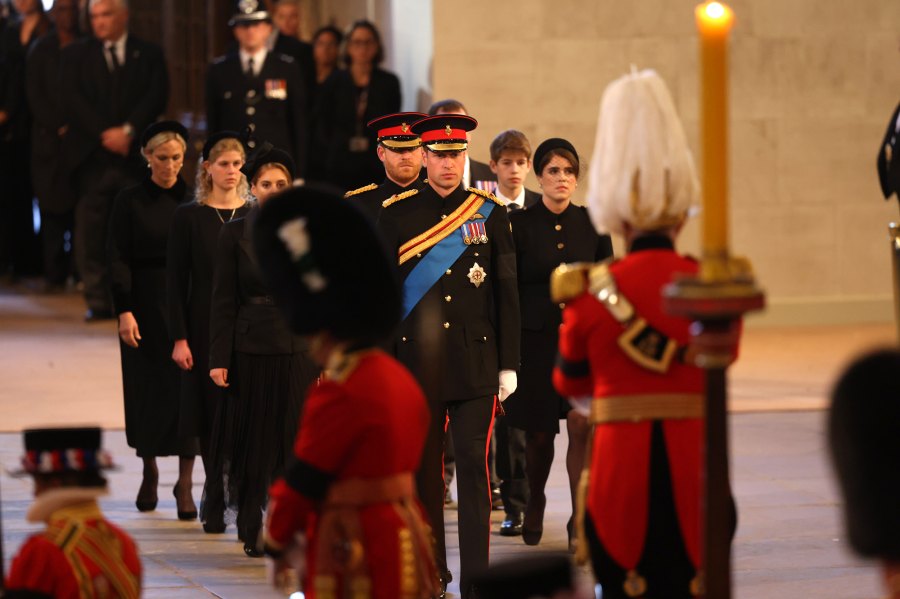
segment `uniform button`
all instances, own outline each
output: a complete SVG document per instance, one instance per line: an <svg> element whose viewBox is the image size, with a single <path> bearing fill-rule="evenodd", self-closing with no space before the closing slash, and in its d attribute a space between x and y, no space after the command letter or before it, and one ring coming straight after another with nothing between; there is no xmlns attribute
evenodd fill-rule
<svg viewBox="0 0 900 599"><path fill-rule="evenodd" d="M480 254L477 252L475 252L474 255L475 257L479 257Z"/></svg>
<svg viewBox="0 0 900 599"><path fill-rule="evenodd" d="M441 217L441 219L446 219L447 217L447 215L446 214L442 214Z"/></svg>
<svg viewBox="0 0 900 599"><path fill-rule="evenodd" d="M249 107L247 107L246 112L247 115L251 116L255 114L255 107L251 106Z"/></svg>
<svg viewBox="0 0 900 599"><path fill-rule="evenodd" d="M402 342L407 342L407 336L406 338L405 336L401 338Z"/></svg>
<svg viewBox="0 0 900 599"><path fill-rule="evenodd" d="M253 148L256 146L256 142L253 140L249 140L247 143L248 147Z"/></svg>
<svg viewBox="0 0 900 599"><path fill-rule="evenodd" d="M450 270L449 268L445 273L446 275L450 275L452 272L451 268Z"/></svg>
<svg viewBox="0 0 900 599"><path fill-rule="evenodd" d="M560 231L562 228L563 227L559 224L556 224L554 228L556 231Z"/></svg>
<svg viewBox="0 0 900 599"><path fill-rule="evenodd" d="M452 298L450 295L448 295L444 298L447 303L451 302Z"/></svg>
<svg viewBox="0 0 900 599"><path fill-rule="evenodd" d="M561 250L564 248L564 243L558 243L557 246L558 249Z"/></svg>
<svg viewBox="0 0 900 599"><path fill-rule="evenodd" d="M487 341L487 337L485 336L483 336L483 341Z"/></svg>
<svg viewBox="0 0 900 599"><path fill-rule="evenodd" d="M249 89L246 95L247 98L254 98L256 95L256 91L252 89L250 91Z"/></svg>
<svg viewBox="0 0 900 599"><path fill-rule="evenodd" d="M559 303L559 307L561 310L565 308L565 303Z"/></svg>
<svg viewBox="0 0 900 599"><path fill-rule="evenodd" d="M450 328L450 324L449 322L445 322L444 321L443 326L445 329L449 329Z"/></svg>
<svg viewBox="0 0 900 599"><path fill-rule="evenodd" d="M248 129L252 132L254 132L256 128L256 127L254 123L251 123L248 125Z"/></svg>
<svg viewBox="0 0 900 599"><path fill-rule="evenodd" d="M421 253L417 253L416 256L417 258L421 258L422 256L422 254Z"/></svg>

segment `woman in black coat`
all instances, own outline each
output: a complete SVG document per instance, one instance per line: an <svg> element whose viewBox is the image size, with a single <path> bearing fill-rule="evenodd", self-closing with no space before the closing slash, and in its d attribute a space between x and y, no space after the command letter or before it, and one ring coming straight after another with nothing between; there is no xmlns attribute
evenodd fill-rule
<svg viewBox="0 0 900 599"><path fill-rule="evenodd" d="M552 271L562 263L600 261L613 256L610 236L596 234L585 208L571 204L571 197L576 189L580 166L576 149L565 139L554 138L544 141L537 149L534 156L535 171L542 190L542 201L510 215L516 251L522 330L522 347L518 389L505 403L508 425L526 431L526 471L530 495L523 523L523 540L531 546L540 542L546 498L544 491L554 456L554 436L559 433L559 420L566 419L569 444L566 459L574 514L576 490L582 469L589 429L587 419L571 409L567 401L556 392L552 383L552 372L558 345L558 330L561 323L561 306L551 301L549 284ZM572 538L572 519L567 527Z"/></svg>
<svg viewBox="0 0 900 599"><path fill-rule="evenodd" d="M220 406L225 402L225 394L208 378L209 340L209 321L215 252L219 231L225 223L245 215L249 210L247 181L240 170L247 158L244 147L236 132L223 131L210 136L203 147L201 167L198 171L194 201L180 206L174 215L167 253L168 330L172 344L172 359L181 370L181 427L183 432L198 436L206 477L201 508L204 532L221 534L225 529L224 513L225 509L221 460L211 449L211 436Z"/></svg>
<svg viewBox="0 0 900 599"><path fill-rule="evenodd" d="M343 59L347 69L333 72L321 87L316 100L316 117L318 146L325 148L324 173L312 173L310 178L319 179L323 178L346 190L354 189L370 183L381 181L384 177L384 167L375 153L376 132L368 129L365 124L379 116L399 112L401 104L400 82L396 75L378 67L384 57L383 47L379 33L373 24L367 21L358 21L352 25L346 38L346 52Z"/></svg>
<svg viewBox="0 0 900 599"><path fill-rule="evenodd" d="M227 484L227 505L237 510L238 535L248 556L257 557L262 555L257 545L268 488L283 472L285 461L291 455L305 391L318 375L318 370L309 357L303 340L292 333L259 273L252 248L251 235L258 210L254 208L245 218L236 219L223 226L218 241L210 323L210 377L219 387L232 389L225 414L216 433L216 443L220 443ZM289 187L294 175L293 161L285 151L263 148L248 166L246 173L251 183L251 192L260 207L273 195Z"/></svg>
<svg viewBox="0 0 900 599"><path fill-rule="evenodd" d="M179 176L186 148L187 130L178 122L166 121L150 125L141 137L142 153L148 162L149 173L142 183L122 191L115 199L111 219L109 250L112 294L119 329L127 442L143 460L143 478L136 502L139 511L149 511L156 508L158 475L156 457L179 455L179 477L174 489L179 520L189 520L197 518L197 510L192 497L192 471L198 447L196 436L179 435L179 370L169 357L170 346L166 331L166 252L170 226L177 207L189 201L192 192Z"/></svg>

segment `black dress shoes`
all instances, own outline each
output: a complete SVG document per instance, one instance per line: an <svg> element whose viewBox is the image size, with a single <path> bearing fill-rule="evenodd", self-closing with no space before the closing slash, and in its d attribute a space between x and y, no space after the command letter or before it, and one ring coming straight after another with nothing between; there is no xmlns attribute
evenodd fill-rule
<svg viewBox="0 0 900 599"><path fill-rule="evenodd" d="M113 314L111 310L107 309L88 309L85 314L84 318L85 322L89 323L105 321L113 319Z"/></svg>
<svg viewBox="0 0 900 599"><path fill-rule="evenodd" d="M520 512L521 513L507 514L507 518L501 523L499 534L502 536L518 536L522 534L524 518L524 514Z"/></svg>

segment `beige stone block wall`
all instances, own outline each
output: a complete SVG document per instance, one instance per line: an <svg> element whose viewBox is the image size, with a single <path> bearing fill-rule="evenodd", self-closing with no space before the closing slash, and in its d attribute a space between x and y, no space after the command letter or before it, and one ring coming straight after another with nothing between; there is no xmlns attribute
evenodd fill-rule
<svg viewBox="0 0 900 599"><path fill-rule="evenodd" d="M733 253L750 257L771 306L759 322L845 322L892 319L891 276L887 224L899 215L896 200L882 201L874 161L887 121L900 98L900 3L895 0L733 0L736 16L731 58L731 234ZM668 83L696 155L699 124L697 40L693 18L694 0L643 0L634 3L603 0L459 0L433 3L434 58L432 83L434 98L458 97L480 122L470 154L487 161L489 140L502 129L521 128L535 145L549 136L570 138L587 163L591 155L600 98L605 85L631 67L655 68ZM687 226L680 243L688 252L699 252L699 222ZM536 181L529 177L529 187L537 189Z"/></svg>

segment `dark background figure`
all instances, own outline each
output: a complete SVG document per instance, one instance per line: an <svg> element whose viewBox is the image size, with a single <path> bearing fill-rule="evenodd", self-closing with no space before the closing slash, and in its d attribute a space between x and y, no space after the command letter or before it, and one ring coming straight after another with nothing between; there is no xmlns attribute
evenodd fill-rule
<svg viewBox="0 0 900 599"><path fill-rule="evenodd" d="M252 150L265 142L284 149L290 153L297 166L297 176L303 178L305 174L308 136L307 109L308 103L307 92L298 66L291 56L267 49L266 42L273 30L270 14L255 2L241 3L229 23L238 42L236 50L214 60L209 66L206 77L207 130L212 134L225 130L241 132L249 130L248 148Z"/></svg>
<svg viewBox="0 0 900 599"><path fill-rule="evenodd" d="M840 376L833 390L828 418L829 449L844 502L844 523L850 545L859 555L881 561L887 599L900 599L900 511L896 508L900 495L900 444L897 433L900 426L900 352L893 348L872 351L854 360Z"/></svg>
<svg viewBox="0 0 900 599"><path fill-rule="evenodd" d="M61 84L60 66L62 50L77 40L80 35L78 24L78 0L55 0L50 13L55 29L38 40L28 54L26 65L26 90L33 119L31 143L31 173L33 185L40 209L45 289L50 292L62 291L73 271L72 246L74 231L74 210L77 198L63 170L62 141L68 128Z"/></svg>
<svg viewBox="0 0 900 599"><path fill-rule="evenodd" d="M128 33L128 9L122 0L91 0L89 6L93 37L72 44L64 49L62 57L63 89L68 111L68 130L64 136L62 153L66 160L64 167L71 175L79 196L75 213L75 256L84 287L88 321L112 318L112 314L106 253L109 216L114 197L123 189L139 182L145 169L140 156L136 132L141 132L164 112L168 97L168 75L161 47Z"/></svg>
<svg viewBox="0 0 900 599"><path fill-rule="evenodd" d="M423 185L420 179L422 168L422 157L421 142L418 135L412 132L411 127L416 121L426 116L422 113L410 112L383 116L369 122L367 126L376 132L377 139L376 154L384 166L385 179L379 184L373 183L355 190L349 191L343 197L350 198L376 223L384 201L393 196Z"/></svg>
<svg viewBox="0 0 900 599"><path fill-rule="evenodd" d="M891 117L883 140L880 147L877 162L879 181L884 198L888 200L892 195L897 194L900 201L900 157L898 153L900 149L900 105L898 105Z"/></svg>
<svg viewBox="0 0 900 599"><path fill-rule="evenodd" d="M338 61L342 42L344 37L342 32L331 24L318 29L314 34L312 40L313 53L317 91L330 75L339 68Z"/></svg>
<svg viewBox="0 0 900 599"><path fill-rule="evenodd" d="M30 175L31 118L25 86L26 55L36 40L50 30L51 22L45 14L40 0L13 0L14 11L0 32L0 190L0 212L4 216L0 221L0 275L8 274L15 278L39 275L42 270L41 246L34 222L33 192Z"/></svg>
<svg viewBox="0 0 900 599"><path fill-rule="evenodd" d="M109 254L113 306L118 318L127 442L143 460L143 479L137 495L136 506L139 511L153 511L157 504L158 469L156 459L160 456L179 456L179 475L174 490L179 520L194 520L198 515L192 496L192 472L198 447L196 436L179 435L180 408L179 369L170 358L171 346L166 330L166 257L168 237L176 208L190 201L193 192L179 175L184 161L188 132L179 122L163 121L152 125L143 132L140 142L149 170L144 180L136 186L124 189L115 199L111 217Z"/></svg>
<svg viewBox="0 0 900 599"><path fill-rule="evenodd" d="M293 334L270 293L258 269L250 235L259 210L255 206L246 217L233 220L222 227L217 246L210 318L210 377L218 387L231 389L220 429L215 432L216 442L221 444L228 506L237 510L238 537L243 542L245 554L252 557L263 556L257 545L269 486L283 473L286 461L291 455L306 389L317 379L319 371L308 355L306 340ZM285 151L264 147L244 169L251 184L250 190L260 208L274 195L290 187L295 175L293 161Z"/></svg>
<svg viewBox="0 0 900 599"><path fill-rule="evenodd" d="M366 123L379 116L399 112L401 104L400 82L397 76L379 67L384 58L384 50L380 35L375 25L368 21L360 20L352 25L346 37L346 49L343 60L347 70L335 70L321 87L317 99L315 119L317 145L325 151L324 178L345 191L382 179L383 167L374 151L377 141L375 132L367 130Z"/></svg>
<svg viewBox="0 0 900 599"><path fill-rule="evenodd" d="M447 582L443 505L445 488L442 474L445 428L448 416L456 454L459 513L460 587L464 598L474 597L473 576L488 565L491 499L486 463L487 452L498 395L501 402L514 390L520 350L519 301L516 287L515 250L506 211L491 194L472 193L461 185L468 131L478 125L470 116L431 116L416 123L411 130L421 135L429 183L416 192L395 197L393 203L383 209L378 224L390 252L397 256L405 294L405 314L393 343L394 353L422 383L431 402L432 418L417 481L420 496L434 530L438 567ZM434 336L442 339L444 350L439 367L438 384L432 386L425 375L437 358L428 350ZM441 237L434 232L438 229L449 232ZM422 241L402 248L415 238Z"/></svg>
<svg viewBox="0 0 900 599"><path fill-rule="evenodd" d="M312 108L312 100L316 86L316 71L312 45L299 39L299 6L295 0L275 0L272 15L274 26L267 40L267 48L271 51L284 54L292 57L299 68L305 89L308 109Z"/></svg>
<svg viewBox="0 0 900 599"><path fill-rule="evenodd" d="M180 433L185 436L198 436L206 479L200 514L205 532L222 533L225 529L224 512L225 508L221 461L212 451L212 432L217 429L220 407L225 402L225 395L208 376L211 301L216 247L220 229L228 221L245 216L250 207L246 200L248 190L246 179L240 170L246 160L246 151L236 132L222 132L207 139L203 149L201 167L198 171L195 189L196 201L178 207L173 218L167 251L167 325L172 348L172 358L182 371L181 382Z"/></svg>
<svg viewBox="0 0 900 599"><path fill-rule="evenodd" d="M546 504L545 488L554 458L554 438L559 432L559 420L566 420L569 443L566 459L573 516L567 525L570 544L573 540L573 522L578 484L584 465L589 429L586 417L572 410L568 402L553 389L552 375L557 353L562 306L552 301L550 294L550 274L563 263L598 262L613 256L610 235L599 235L595 230L586 209L572 203L571 198L577 187L581 163L573 145L564 139L554 138L545 141L535 151L535 168L542 191L541 201L510 216L515 244L522 331L522 354L519 387L506 403L507 423L511 428L525 432L525 465L529 498L522 525L522 535L526 544L535 545L540 541Z"/></svg>

